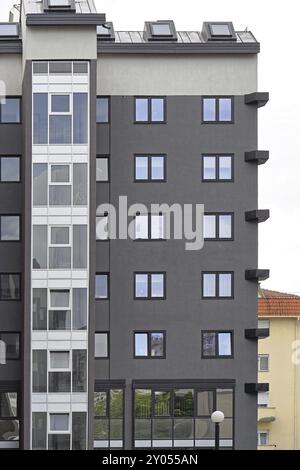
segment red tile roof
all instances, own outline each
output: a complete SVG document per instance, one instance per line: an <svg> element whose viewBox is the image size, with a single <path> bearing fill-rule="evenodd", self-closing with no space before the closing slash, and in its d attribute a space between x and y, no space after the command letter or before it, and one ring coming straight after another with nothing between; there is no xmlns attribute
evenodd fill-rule
<svg viewBox="0 0 300 470"><path fill-rule="evenodd" d="M300 297L292 294L288 294L264 289L259 289L258 308L258 316L261 317L275 316L294 317L300 317Z"/></svg>

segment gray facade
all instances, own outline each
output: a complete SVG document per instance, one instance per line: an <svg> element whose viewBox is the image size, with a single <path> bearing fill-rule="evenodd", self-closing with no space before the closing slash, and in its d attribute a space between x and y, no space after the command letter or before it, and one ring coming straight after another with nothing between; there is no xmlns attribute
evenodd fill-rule
<svg viewBox="0 0 300 470"><path fill-rule="evenodd" d="M0 396L8 400L8 393L14 394L14 411L0 429L0 447L29 449L180 448L210 448L214 446L214 431L210 424L210 412L218 408L225 412L225 422L221 437L221 448L256 449L257 395L249 392L257 382L257 337L247 339L245 331L257 329L258 218L244 215L258 208L258 158L247 161L245 153L258 154L257 123L258 108L266 103L268 95L257 91L257 56L260 45L251 33L235 32L228 23L205 23L202 32L172 32L172 38L149 36L153 22L148 22L144 32L114 32L110 22L111 37L95 29L106 22L105 15L97 13L92 1L72 2L72 11L55 9L25 0L21 4L22 34L0 42L0 79L6 83L6 97L22 96L21 123L0 123L0 156L20 156L20 182L0 182L0 215L20 215L19 241L0 241L0 274L17 273L21 276L21 293L18 299L0 300L0 333L20 333L19 355L0 362ZM204 241L203 249L191 252L185 249L186 240L96 240L96 216L104 215L96 209L107 202L117 207L121 195L127 196L129 204L204 204L205 214L232 214L231 237ZM68 95L70 101L80 94L87 97L87 135L84 141L82 120L76 137L67 142L36 140L34 99L37 94L46 94L51 108L53 95ZM35 248L33 236L36 225L47 230L67 224L72 239L69 250L75 250L74 226L86 227L87 262L77 267L74 262L64 269L48 265L53 242L47 241L47 266L37 268L32 262ZM35 204L33 175L38 165L47 165L49 186L53 166L65 165L72 174L78 164L87 170L87 180L80 183L88 188L87 201L75 204L75 176L69 181L74 200L68 204ZM50 302L53 292L68 291L71 300L65 315L75 315L75 289L87 292L86 320L82 327L51 328L49 321L53 306ZM165 181L135 181L135 157L163 155L165 159ZM164 298L135 299L135 273L164 273ZM164 121L155 123L135 122L135 101L137 97L164 98ZM135 357L134 333L164 332L163 354L159 357ZM231 156L231 180L204 180L204 156L210 157ZM220 273L231 273L230 296L204 298L203 279L204 273L216 273L215 283ZM231 333L231 353L205 357L203 336L204 332ZM207 122L204 118L204 98L213 98L217 104L222 97L231 99L231 121ZM34 297L39 288L46 294L46 324L38 329L34 323L36 316ZM96 162L99 157L109 158L109 181L96 181ZM95 274L108 274L108 295L101 299L95 295ZM97 114L97 97L108 97L109 122L101 122ZM99 333L108 333L107 355L98 352L96 338ZM34 360L35 354L43 352L47 355L45 371L41 372ZM51 366L63 351L68 356L69 366ZM52 64L72 64L69 72L51 72ZM79 351L85 358L76 371L75 354ZM72 384L59 388L62 372ZM212 33L221 25L227 33L220 37ZM256 270L256 278L247 279L246 270ZM58 50L56 42L63 34L66 40ZM75 120L75 105L73 100L70 122ZM77 73L75 64L81 64L86 72ZM57 373L54 391L50 379ZM56 114L49 108L47 120ZM57 428L65 418L67 427ZM46 64L43 72L37 71L41 64ZM11 432L16 436L11 445ZM42 373L46 376L44 390Z"/></svg>

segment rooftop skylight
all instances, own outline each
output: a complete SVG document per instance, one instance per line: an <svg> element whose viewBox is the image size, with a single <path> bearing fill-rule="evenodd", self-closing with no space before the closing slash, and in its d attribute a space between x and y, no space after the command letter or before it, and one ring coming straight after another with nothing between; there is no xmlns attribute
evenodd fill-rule
<svg viewBox="0 0 300 470"><path fill-rule="evenodd" d="M212 36L228 36L228 37L232 36L232 34L230 30L229 25L225 23L223 24L215 24L211 23L210 26Z"/></svg>
<svg viewBox="0 0 300 470"><path fill-rule="evenodd" d="M18 24L11 23L8 23L4 24L0 24L0 37L8 37L19 36L18 25Z"/></svg>
<svg viewBox="0 0 300 470"><path fill-rule="evenodd" d="M171 28L169 23L153 23L151 24L152 34L155 36L172 36Z"/></svg>

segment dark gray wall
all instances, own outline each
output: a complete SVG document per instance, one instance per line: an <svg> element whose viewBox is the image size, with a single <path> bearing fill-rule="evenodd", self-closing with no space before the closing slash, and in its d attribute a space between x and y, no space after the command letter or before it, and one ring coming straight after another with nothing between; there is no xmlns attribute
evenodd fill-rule
<svg viewBox="0 0 300 470"><path fill-rule="evenodd" d="M23 246L24 242L23 233L23 209L22 205L24 188L23 181L19 183L0 183L0 214L12 214L21 215L21 242L0 242L0 272L21 273L23 269ZM0 301L0 331L5 331L22 332L23 302L23 295L21 301ZM22 124L0 124L0 155L22 155ZM15 380L19 381L21 378L21 371L20 360L8 360L5 365L0 365L0 381L5 380ZM21 178L24 176L21 169ZM21 166L22 168L22 157L21 159Z"/></svg>
<svg viewBox="0 0 300 470"><path fill-rule="evenodd" d="M119 195L128 195L128 203L204 203L206 211L233 211L235 215L235 239L231 242L207 242L201 251L184 251L184 241L148 242L121 241L97 242L97 271L110 271L110 301L96 301L96 331L110 330L110 360L95 360L96 379L127 379L125 426L126 448L131 446L131 379L236 379L235 412L235 449L256 449L256 396L244 394L244 383L257 381L257 343L244 339L244 328L255 328L257 321L257 285L245 280L245 269L257 266L257 225L245 222L244 211L257 208L257 166L244 162L244 152L257 148L257 111L255 107L245 105L243 96L235 97L235 124L201 124L201 97L189 96L169 96L167 100L167 125L133 124L133 96L112 96L111 101L111 125L98 125L97 136L97 154L110 154L111 184L97 183L97 204L110 201L117 206ZM167 299L163 301L133 301L133 271L167 271ZM234 329L234 359L212 360L201 360L201 344L200 337L202 329ZM235 272L235 296L233 300L201 300L201 273L205 270L231 270ZM224 153L234 153L235 183L201 183L201 153ZM167 153L167 183L133 183L134 153ZM166 360L147 360L133 359L133 330L167 330Z"/></svg>

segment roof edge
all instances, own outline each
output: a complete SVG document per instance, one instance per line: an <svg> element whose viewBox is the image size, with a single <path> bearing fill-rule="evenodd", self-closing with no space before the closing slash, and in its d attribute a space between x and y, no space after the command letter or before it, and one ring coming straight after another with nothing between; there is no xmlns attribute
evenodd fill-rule
<svg viewBox="0 0 300 470"><path fill-rule="evenodd" d="M52 13L46 13L38 14L34 13L26 15L26 26L57 26L80 25L97 25L106 22L106 14L99 14L89 13L85 14L73 13Z"/></svg>

